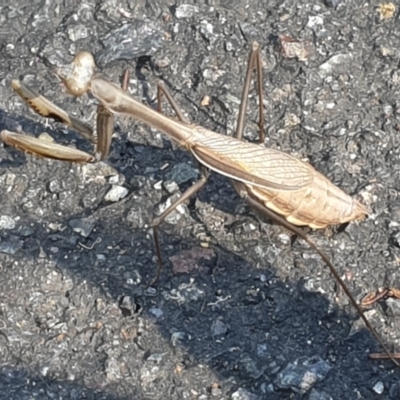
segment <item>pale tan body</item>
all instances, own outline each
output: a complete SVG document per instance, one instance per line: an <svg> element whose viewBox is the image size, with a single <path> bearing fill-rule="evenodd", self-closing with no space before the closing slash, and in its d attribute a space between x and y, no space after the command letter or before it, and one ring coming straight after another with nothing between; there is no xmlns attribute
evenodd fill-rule
<svg viewBox="0 0 400 400"><path fill-rule="evenodd" d="M302 238L314 248L326 263L355 308L390 358L398 365L386 348L329 259L327 255L304 232L293 225L306 225L312 228L322 228L364 218L367 214L367 210L362 204L345 193L307 163L283 152L240 140L244 120L243 116L247 100L247 93L251 79L252 57L256 55L259 71L261 67L259 46L254 41L252 48L242 99L242 105L236 134L237 138L224 136L198 126L187 123L184 117L175 109L181 121L175 121L144 105L129 95L119 87L98 75L94 75L95 67L93 56L86 52L78 53L70 66L57 72L71 95L79 96L90 90L92 94L100 103L97 121L98 138L95 156L78 150L54 144L49 144L33 138L7 131L1 131L0 137L7 144L36 155L61 160L80 162L96 162L106 157L110 146L113 124L112 113L127 114L159 130L190 151L200 163L201 178L158 218L153 221L154 235L157 239L157 228L161 221L179 204L202 187L208 181L205 170L210 169L230 178L239 195L258 211L275 220ZM31 89L15 81L13 87L29 105L42 115L54 117L80 131L86 137L91 138L91 130L62 113L58 108ZM158 258L161 266L161 254L157 243ZM261 85L259 78L259 94Z"/></svg>
<svg viewBox="0 0 400 400"><path fill-rule="evenodd" d="M185 124L171 119L158 113L134 99L116 85L96 76L91 82L91 92L101 102L104 107L113 112L128 114L160 130L193 153L200 163L217 172L247 185L251 194L273 211L285 217L290 223L300 226L306 225L316 229L364 218L367 213L366 208L358 201L348 195L310 165L286 153L219 134L199 126Z"/></svg>

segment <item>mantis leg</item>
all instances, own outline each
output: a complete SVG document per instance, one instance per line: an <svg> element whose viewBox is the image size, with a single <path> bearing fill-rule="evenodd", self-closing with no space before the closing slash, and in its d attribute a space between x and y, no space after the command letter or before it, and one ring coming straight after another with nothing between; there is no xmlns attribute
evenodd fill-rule
<svg viewBox="0 0 400 400"><path fill-rule="evenodd" d="M173 210L200 190L207 182L209 174L209 170L205 166L200 165L200 178L189 188L174 202L158 217L154 219L152 223L154 243L156 250L158 261L158 266L155 278L151 281L150 286L152 286L156 284L160 276L163 264L162 260L161 249L159 243L158 234L158 230L160 225L165 219Z"/></svg>
<svg viewBox="0 0 400 400"><path fill-rule="evenodd" d="M17 94L25 101L30 108L43 117L50 118L69 126L78 132L85 138L96 144L96 152L95 157L89 154L80 150L57 144L51 143L25 135L3 130L0 134L1 139L7 144L28 153L41 157L64 161L83 163L92 163L104 159L108 154L113 132L114 119L112 114L102 106L98 106L97 121L97 140L94 138L92 128L86 124L70 115L59 107L27 85L16 80L12 80L12 87Z"/></svg>
<svg viewBox="0 0 400 400"><path fill-rule="evenodd" d="M234 182L234 185L240 197L244 199L255 210L266 217L274 220L282 226L296 234L309 244L320 256L326 264L334 277L349 299L351 303L370 331L381 346L388 357L398 366L400 365L395 359L394 355L387 349L382 340L365 315L363 311L333 265L326 253L320 249L310 237L300 228L294 226L285 219L269 209L252 197L246 185L239 182Z"/></svg>
<svg viewBox="0 0 400 400"><path fill-rule="evenodd" d="M234 137L241 140L243 136L243 132L245 123L248 98L253 71L256 70L257 74L257 90L259 98L259 136L259 142L264 143L264 124L263 101L263 82L262 65L260 47L257 42L253 42L251 46L244 86L243 88L237 124L236 131Z"/></svg>
<svg viewBox="0 0 400 400"><path fill-rule="evenodd" d="M158 266L156 274L149 286L152 286L156 284L160 276L163 264L158 232L160 224L164 221L166 217L180 205L201 189L207 182L209 175L209 170L199 163L200 175L199 180L197 181L189 188L160 215L152 221L153 237L158 260ZM164 97L167 100L181 122L188 124L190 123L184 116L182 112L163 82L159 82L157 87L158 111L162 113L162 101Z"/></svg>
<svg viewBox="0 0 400 400"><path fill-rule="evenodd" d="M158 112L162 113L162 104L163 96L165 97L176 114L179 120L180 121L187 124L190 124L190 122L183 114L175 100L173 98L171 94L168 90L164 82L160 81L157 85L157 98L158 102L157 107Z"/></svg>

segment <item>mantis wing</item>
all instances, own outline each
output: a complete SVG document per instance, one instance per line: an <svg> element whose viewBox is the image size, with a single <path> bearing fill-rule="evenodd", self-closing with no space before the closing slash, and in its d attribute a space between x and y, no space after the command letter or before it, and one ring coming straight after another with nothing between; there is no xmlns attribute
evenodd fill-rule
<svg viewBox="0 0 400 400"><path fill-rule="evenodd" d="M303 189L308 186L313 182L316 172L313 167L290 155L277 150L267 148L262 145L258 146L247 142L240 141L234 138L228 138L225 136L214 134L213 136L203 138L200 143L190 148L194 156L200 163L217 172L232 179L251 185L260 187L264 189L270 189L290 191L295 191Z"/></svg>

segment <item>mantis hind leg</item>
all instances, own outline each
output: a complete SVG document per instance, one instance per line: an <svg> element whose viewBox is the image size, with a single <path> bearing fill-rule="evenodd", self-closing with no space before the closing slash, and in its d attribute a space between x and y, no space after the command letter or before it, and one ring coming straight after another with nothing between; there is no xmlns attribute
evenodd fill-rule
<svg viewBox="0 0 400 400"><path fill-rule="evenodd" d="M255 210L262 215L274 220L300 237L306 242L316 251L326 264L334 277L347 296L359 315L382 348L388 357L398 366L400 365L394 358L385 345L382 340L365 315L359 304L357 302L345 283L333 265L326 253L320 249L310 237L300 228L294 226L281 216L270 210L258 201L254 199L245 184L238 182L234 182L234 185L240 197L246 201Z"/></svg>

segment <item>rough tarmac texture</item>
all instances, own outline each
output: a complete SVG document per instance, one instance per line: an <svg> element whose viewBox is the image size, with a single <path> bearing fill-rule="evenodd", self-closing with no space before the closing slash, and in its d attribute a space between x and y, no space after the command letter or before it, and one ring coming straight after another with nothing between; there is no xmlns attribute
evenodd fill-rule
<svg viewBox="0 0 400 400"><path fill-rule="evenodd" d="M149 226L154 215L177 191L182 192L197 178L197 164L183 149L174 149L166 137L125 117L117 119L110 157L103 164L79 165L35 158L0 144L0 398L14 399L398 399L400 395L400 370L387 361L369 360L368 353L381 350L339 290L320 258L300 240L294 240L280 227L258 217L239 198L227 179L213 174L205 188L161 226L161 247L166 264L156 291L146 289L157 268ZM399 287L400 231L399 105L400 77L398 70L400 31L398 8L391 17L378 12L379 2L340 1L336 8L315 1L217 1L215 7L198 2L175 6L158 2L106 1L12 2L11 6L0 6L0 128L36 135L46 132L59 142L91 151L90 145L60 124L48 122L32 113L9 87L12 77L24 80L76 117L94 125L95 101L87 96L77 99L67 97L50 69L82 48L94 52L106 76L118 83L125 68L131 68L130 93L155 107L157 79L163 79L190 120L223 134L233 134L250 44L255 38L261 45L264 65L266 144L306 159L348 193L356 195L372 210L368 220L336 229L309 233L328 253L358 300L379 287ZM366 313L391 350L399 350L399 300L386 298ZM245 134L248 141L257 139L257 107L253 91ZM298 47L279 50L282 34L302 41Z"/></svg>

